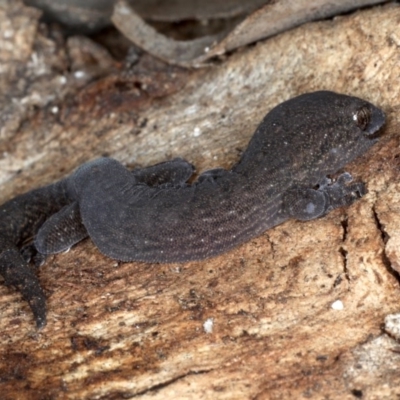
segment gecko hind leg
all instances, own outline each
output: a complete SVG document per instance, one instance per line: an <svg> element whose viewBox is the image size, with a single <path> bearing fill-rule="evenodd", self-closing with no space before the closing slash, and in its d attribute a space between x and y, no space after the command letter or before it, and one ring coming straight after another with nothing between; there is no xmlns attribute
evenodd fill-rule
<svg viewBox="0 0 400 400"><path fill-rule="evenodd" d="M35 246L39 253L44 254L54 254L66 251L74 245L84 239L88 236L87 231L82 222L79 209L79 203L76 201L64 207L45 221L38 231L35 238Z"/></svg>
<svg viewBox="0 0 400 400"><path fill-rule="evenodd" d="M134 170L132 172L138 183L144 183L150 186L167 186L165 187L181 186L185 184L192 175L194 171L194 166L182 158L175 158L175 159L157 164L152 166Z"/></svg>

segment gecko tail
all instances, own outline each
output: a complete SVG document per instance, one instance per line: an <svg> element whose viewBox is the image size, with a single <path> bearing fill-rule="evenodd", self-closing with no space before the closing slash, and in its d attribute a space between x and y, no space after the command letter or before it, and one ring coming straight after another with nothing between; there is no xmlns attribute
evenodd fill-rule
<svg viewBox="0 0 400 400"><path fill-rule="evenodd" d="M7 243L4 247L4 241L0 240L0 269L0 274L4 279L7 286L13 286L21 293L23 297L28 303L33 313L37 328L40 329L46 325L46 298L38 279L34 272L25 261L16 246L11 243Z"/></svg>

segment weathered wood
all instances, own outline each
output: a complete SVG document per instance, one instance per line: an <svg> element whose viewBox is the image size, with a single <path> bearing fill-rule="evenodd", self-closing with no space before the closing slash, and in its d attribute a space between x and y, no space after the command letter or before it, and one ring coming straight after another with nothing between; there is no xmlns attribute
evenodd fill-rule
<svg viewBox="0 0 400 400"><path fill-rule="evenodd" d="M398 276L391 268L400 265L393 243L399 242L398 213L399 133L399 34L400 6L379 7L323 22L308 24L232 55L219 65L187 75L178 70L159 69L157 85L144 70L129 79L110 69L89 85L90 69L68 72L67 48L38 29L37 14L11 1L0 9L0 25L4 28L0 42L2 126L0 148L1 201L63 176L84 161L106 153L130 165L148 165L181 155L196 165L198 172L218 166L226 167L235 162L263 115L276 104L299 93L320 89L329 89L365 98L386 110L389 122L380 141L372 150L347 168L356 177L367 182L369 193L352 207L335 211L324 218L306 223L290 221L224 255L201 262L164 265L116 262L101 255L88 239L67 253L50 257L38 273L48 296L48 326L37 332L28 306L13 289L0 286L0 390L3 399L117 399L135 396L141 399L274 399L299 398L364 399L393 398L399 394L400 380L398 372L400 360L395 341L381 331L385 315L399 310L400 293ZM173 95L181 84L186 86Z"/></svg>

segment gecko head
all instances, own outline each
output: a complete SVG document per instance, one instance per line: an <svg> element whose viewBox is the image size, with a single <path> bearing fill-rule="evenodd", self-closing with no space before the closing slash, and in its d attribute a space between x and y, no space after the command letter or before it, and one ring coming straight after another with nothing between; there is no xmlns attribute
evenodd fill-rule
<svg viewBox="0 0 400 400"><path fill-rule="evenodd" d="M302 120L306 119L311 128L320 125L320 130L326 133L330 133L329 141L336 142L341 142L346 138L356 141L360 139L374 139L370 137L377 132L385 123L385 113L368 101L355 97L336 93L329 91L318 91L298 96L287 103L295 101L295 106L293 110L293 116L296 120L296 115Z"/></svg>
<svg viewBox="0 0 400 400"><path fill-rule="evenodd" d="M327 142L321 144L322 148L329 148L329 152L325 156L326 161L333 165L333 169L340 168L365 152L378 140L378 132L385 122L385 115L382 110L370 103L360 98L337 94L331 99L333 120L331 122L333 129L329 130L330 134ZM326 96L329 97L329 91Z"/></svg>
<svg viewBox="0 0 400 400"><path fill-rule="evenodd" d="M330 174L336 172L350 162L367 151L377 140L377 133L385 122L385 115L382 110L365 100L355 97L327 91L319 91L302 95L283 103L285 110L281 110L280 114L285 115L286 121L290 120L290 128L292 132L292 147L298 148L298 153L294 154L292 161L301 156L303 164L309 165L309 169L317 170L324 174Z"/></svg>

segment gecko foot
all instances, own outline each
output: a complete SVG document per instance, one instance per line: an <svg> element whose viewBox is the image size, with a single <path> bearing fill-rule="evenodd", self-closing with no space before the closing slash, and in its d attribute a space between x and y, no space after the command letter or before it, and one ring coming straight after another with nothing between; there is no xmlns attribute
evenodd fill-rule
<svg viewBox="0 0 400 400"><path fill-rule="evenodd" d="M336 181L332 183L330 179L324 179L320 184L318 189L304 188L300 187L291 189L286 192L283 197L282 209L287 217L305 221L321 217L336 208L350 205L356 200L362 197L366 192L365 184L361 182L357 182L349 184L352 180L352 176L345 172L338 177Z"/></svg>
<svg viewBox="0 0 400 400"><path fill-rule="evenodd" d="M360 198L364 196L367 192L364 182L355 182L350 184L353 179L350 173L345 172L339 176L335 182L329 185L322 189L325 194L328 198L327 204L326 213L336 208L351 205L355 201Z"/></svg>

